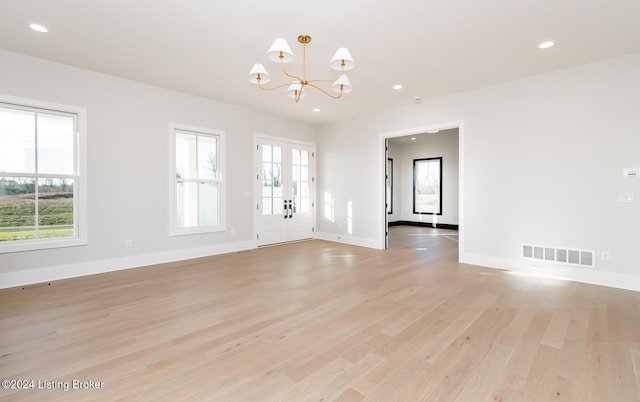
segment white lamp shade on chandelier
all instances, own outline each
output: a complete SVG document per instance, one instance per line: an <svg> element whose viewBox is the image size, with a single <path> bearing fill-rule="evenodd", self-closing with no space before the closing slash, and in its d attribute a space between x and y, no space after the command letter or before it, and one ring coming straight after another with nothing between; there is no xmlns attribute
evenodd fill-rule
<svg viewBox="0 0 640 402"><path fill-rule="evenodd" d="M258 84L259 82L263 83L267 83L271 81L270 76L265 67L259 63L255 63L249 73L249 81L254 84ZM260 79L257 78L260 77Z"/></svg>
<svg viewBox="0 0 640 402"><path fill-rule="evenodd" d="M269 59L275 62L289 63L289 62L293 61L293 54L288 44L285 39L281 38L277 38L267 52L267 55ZM280 58L282 55L282 61Z"/></svg>
<svg viewBox="0 0 640 402"><path fill-rule="evenodd" d="M343 94L352 92L352 86L350 80L343 72L351 70L356 66L354 60L347 48L342 47L337 50L329 63L330 69L339 71L338 76L332 79L308 79L306 72L306 46L311 42L311 37L307 35L299 35L297 41L303 45L303 71L301 77L287 72L284 65L293 61L293 53L286 40L282 38L277 38L267 52L267 56L270 60L280 64L284 75L292 80L273 87L266 87L262 85L271 82L271 77L264 65L259 62L253 65L248 75L248 81L264 90L272 90L286 87L286 94L297 102L306 95L308 87L312 87L334 99L339 99ZM338 95L334 95L321 87L330 85L331 89Z"/></svg>
<svg viewBox="0 0 640 402"><path fill-rule="evenodd" d="M342 71L347 71L352 69L355 67L355 63L348 49L344 48L339 48L334 55L330 62L330 67L335 70Z"/></svg>
<svg viewBox="0 0 640 402"><path fill-rule="evenodd" d="M347 76L343 75L335 81L331 86L334 91L334 92L341 93L348 93L352 91L352 87L350 82Z"/></svg>
<svg viewBox="0 0 640 402"><path fill-rule="evenodd" d="M303 85L299 83L295 83L290 85L287 90L287 95L290 97L295 99L298 98L298 99L306 96L306 92L303 87Z"/></svg>

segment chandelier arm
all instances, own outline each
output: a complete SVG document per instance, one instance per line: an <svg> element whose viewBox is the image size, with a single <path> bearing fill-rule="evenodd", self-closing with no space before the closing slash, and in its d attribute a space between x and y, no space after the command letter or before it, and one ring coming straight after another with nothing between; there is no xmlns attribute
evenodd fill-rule
<svg viewBox="0 0 640 402"><path fill-rule="evenodd" d="M320 82L330 82L332 83L339 79L344 75L344 71L341 71L337 77L333 79L318 79L310 80L306 81L309 83Z"/></svg>
<svg viewBox="0 0 640 402"><path fill-rule="evenodd" d="M325 90L318 86L310 83L306 84L320 91L331 98L335 99L339 99L342 95L343 94L342 87L339 94L340 95L335 96L329 93Z"/></svg>
<svg viewBox="0 0 640 402"><path fill-rule="evenodd" d="M258 80L258 87L263 90L267 90L268 91L277 89L281 88L294 84L298 83L296 82L291 82L282 84L272 87L266 87L262 86L260 82Z"/></svg>
<svg viewBox="0 0 640 402"><path fill-rule="evenodd" d="M334 82L342 76L340 76L334 79L319 79L311 80L307 81L307 83L324 82L332 83Z"/></svg>
<svg viewBox="0 0 640 402"><path fill-rule="evenodd" d="M296 79L298 82L302 82L304 80L299 77L291 74L290 74L287 72L283 63L281 63L281 67L282 71L285 75L286 76L290 78Z"/></svg>

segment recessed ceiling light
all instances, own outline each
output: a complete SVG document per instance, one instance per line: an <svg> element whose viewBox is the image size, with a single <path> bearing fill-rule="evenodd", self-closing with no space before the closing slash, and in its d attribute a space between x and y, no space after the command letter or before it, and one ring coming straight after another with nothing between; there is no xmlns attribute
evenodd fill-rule
<svg viewBox="0 0 640 402"><path fill-rule="evenodd" d="M432 131L427 131L427 133L432 134L437 133L441 130L430 130Z"/></svg>
<svg viewBox="0 0 640 402"><path fill-rule="evenodd" d="M399 90L403 88L402 85L398 84L394 85L392 88L395 90Z"/></svg>
<svg viewBox="0 0 640 402"><path fill-rule="evenodd" d="M315 108L314 107L313 112L320 112L321 110L319 108Z"/></svg>
<svg viewBox="0 0 640 402"><path fill-rule="evenodd" d="M541 43L538 47L541 49L546 49L551 47L554 46L554 42L552 41L548 41Z"/></svg>
<svg viewBox="0 0 640 402"><path fill-rule="evenodd" d="M33 30L44 33L48 32L48 29L45 27L39 24L37 24L33 23L35 24L30 24L29 27Z"/></svg>
<svg viewBox="0 0 640 402"><path fill-rule="evenodd" d="M416 139L416 137L411 137L411 139L410 137L411 141L415 141Z"/></svg>

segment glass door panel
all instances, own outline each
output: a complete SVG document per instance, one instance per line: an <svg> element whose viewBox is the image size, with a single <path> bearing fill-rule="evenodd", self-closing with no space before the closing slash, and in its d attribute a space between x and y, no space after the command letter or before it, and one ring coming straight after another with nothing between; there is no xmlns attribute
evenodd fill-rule
<svg viewBox="0 0 640 402"><path fill-rule="evenodd" d="M293 149L292 150L292 190L293 212L296 213L305 213L309 212L309 182L310 178L309 169L309 150Z"/></svg>
<svg viewBox="0 0 640 402"><path fill-rule="evenodd" d="M283 162L282 158L283 152L283 147L272 145L263 145L262 154L262 211L263 215L281 215L284 211L284 193Z"/></svg>

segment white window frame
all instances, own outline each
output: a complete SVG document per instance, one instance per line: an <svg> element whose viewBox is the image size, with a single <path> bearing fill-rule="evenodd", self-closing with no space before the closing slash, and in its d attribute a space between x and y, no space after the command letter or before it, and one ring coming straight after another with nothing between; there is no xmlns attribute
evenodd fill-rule
<svg viewBox="0 0 640 402"><path fill-rule="evenodd" d="M30 99L0 94L0 104L20 110L37 111L53 114L75 115L76 128L75 139L75 172L73 176L75 182L74 195L74 237L19 240L0 242L0 254L6 253L79 246L88 245L87 226L87 114L86 109L81 107ZM33 177L45 177L36 173Z"/></svg>
<svg viewBox="0 0 640 402"><path fill-rule="evenodd" d="M221 232L226 230L226 186L225 182L226 162L225 154L226 150L225 138L226 134L224 131L176 123L169 123L169 187L170 197L169 220L169 236L176 236L209 233ZM190 132L196 135L208 136L217 138L217 174L218 196L218 224L214 225L185 228L179 228L177 225L177 197L176 174L176 131L186 132Z"/></svg>
<svg viewBox="0 0 640 402"><path fill-rule="evenodd" d="M443 157L431 157L429 158L421 158L413 160L413 214L422 215L443 215ZM437 163L439 171L438 184L438 212L419 211L417 208L417 190L418 172L419 164L425 164Z"/></svg>

